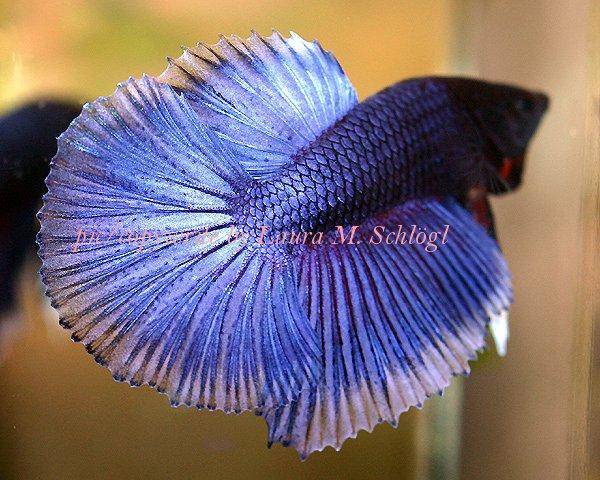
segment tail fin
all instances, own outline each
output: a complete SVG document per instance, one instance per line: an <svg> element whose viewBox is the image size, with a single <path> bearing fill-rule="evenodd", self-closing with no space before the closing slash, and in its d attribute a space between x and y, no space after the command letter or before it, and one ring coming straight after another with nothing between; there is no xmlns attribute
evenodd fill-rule
<svg viewBox="0 0 600 480"><path fill-rule="evenodd" d="M83 342L99 363L106 365L117 379L136 385L149 384L169 394L172 402L231 411L238 411L287 403L319 377L319 358L315 336L296 298L294 268L284 252L244 244L243 238L229 241L230 226L235 224L232 203L250 178L212 131L198 123L187 102L170 87L146 77L138 82L131 80L119 87L114 96L92 102L59 140L59 150L47 180L48 190L40 216L42 226L38 239L43 262L42 275L48 293L61 316L61 324L72 331L72 339Z"/></svg>
<svg viewBox="0 0 600 480"><path fill-rule="evenodd" d="M113 96L90 103L62 136L47 181L48 191L39 217L42 225L38 238L43 265L41 273L53 306L59 311L61 324L119 379L134 385L148 384L169 395L172 403L234 411L270 408L291 402L303 390L315 384L320 374L320 350L315 333L298 301L295 265L287 252L277 247L245 243L244 238L229 239L230 228L239 226L237 202L252 180L276 173L291 157L356 103L355 92L334 58L316 43L308 43L295 36L285 40L276 33L266 39L255 34L250 39L224 38L215 46L189 49L157 80L147 77L120 85Z"/></svg>

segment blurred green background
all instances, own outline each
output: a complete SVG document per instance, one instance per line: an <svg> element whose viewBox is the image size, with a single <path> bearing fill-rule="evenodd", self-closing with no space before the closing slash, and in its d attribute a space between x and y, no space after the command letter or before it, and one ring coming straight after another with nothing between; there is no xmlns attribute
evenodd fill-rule
<svg viewBox="0 0 600 480"><path fill-rule="evenodd" d="M524 188L515 195L495 201L501 239L515 278L516 303L511 315L513 335L506 360L489 353L475 365L473 375L454 391L444 407L437 404L402 415L398 430L385 425L346 443L339 454L329 449L300 463L294 451L280 447L267 450L265 422L249 414L233 417L218 413L169 408L166 398L144 388L137 390L116 382L58 327L54 313L42 299L34 259L22 274L20 326L14 333L10 352L0 367L0 479L210 479L227 478L392 479L429 478L431 458L449 451L451 468L467 479L566 479L569 456L569 400L571 393L571 352L580 251L579 212L586 89L586 61L587 1L400 1L186 0L106 1L0 0L0 112L41 96L67 97L81 102L112 93L118 81L145 73L157 76L165 67L165 56L179 56L179 45L216 41L219 32L247 36L252 28L266 34L274 27L284 33L292 29L307 39L318 38L327 49L334 52L362 98L407 76L447 73L471 73L545 90L553 100L552 109L532 147Z"/></svg>

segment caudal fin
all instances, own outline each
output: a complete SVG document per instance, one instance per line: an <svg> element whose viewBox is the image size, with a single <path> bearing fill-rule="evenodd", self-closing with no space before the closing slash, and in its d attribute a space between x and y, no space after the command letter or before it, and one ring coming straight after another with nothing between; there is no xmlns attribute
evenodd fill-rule
<svg viewBox="0 0 600 480"><path fill-rule="evenodd" d="M41 273L53 306L59 311L62 325L71 331L73 340L82 342L98 362L107 366L116 378L134 385L148 384L168 394L172 402L236 412L288 403L319 377L320 361L316 337L298 303L294 281L295 269L284 252L247 245L241 238L230 240L230 228L235 225L233 201L250 178L215 132L201 124L187 102L169 86L146 77L139 81L131 80L120 86L112 97L94 101L59 139L59 150L47 180L48 190L39 218L42 226L38 238L43 265Z"/></svg>
<svg viewBox="0 0 600 480"><path fill-rule="evenodd" d="M291 402L303 390L315 385L321 373L321 356L316 334L298 300L296 265L286 250L230 238L231 229L242 228L237 202L254 179L272 175L293 159L293 155L354 106L357 95L335 59L315 42L309 43L294 35L286 40L276 32L268 38L253 34L248 40L224 36L217 45L188 48L158 80L146 77L121 84L113 96L92 101L59 139L59 150L47 179L48 193L39 216L42 226L38 238L43 265L41 273L53 306L60 312L61 324L119 379L134 385L148 384L169 395L172 402L231 411L270 408Z"/></svg>

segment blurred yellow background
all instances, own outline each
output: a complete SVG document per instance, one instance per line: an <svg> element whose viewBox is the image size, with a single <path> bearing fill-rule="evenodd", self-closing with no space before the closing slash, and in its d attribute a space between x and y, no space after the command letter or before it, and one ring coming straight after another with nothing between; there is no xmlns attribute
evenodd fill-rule
<svg viewBox="0 0 600 480"><path fill-rule="evenodd" d="M552 109L531 149L523 190L496 201L499 234L515 278L516 302L511 314L512 336L506 360L487 353L464 383L462 430L454 433L459 441L462 479L566 479L569 456L569 401L571 389L571 349L580 254L579 211L585 109L587 1L400 1L186 0L106 1L0 0L0 112L39 96L66 97L82 102L113 92L116 82L145 73L157 76L165 67L165 56L179 56L179 45L216 41L219 32L246 36L252 28L266 34L274 27L283 32L293 30L308 39L316 38L336 55L362 98L407 76L465 72L545 90L552 97ZM301 463L293 450L277 447L267 450L265 422L249 414L234 418L218 413L170 408L165 396L117 383L59 328L53 311L43 303L35 273L37 265L32 261L22 276L21 300L23 321L8 358L0 366L0 479L80 479L135 478L151 479L284 478L416 479L425 449L416 424L427 417L413 410L402 416L398 430L386 425L347 443L339 454L330 449Z"/></svg>
<svg viewBox="0 0 600 480"><path fill-rule="evenodd" d="M50 92L83 100L112 93L117 82L144 73L157 75L166 67L165 56L179 56L181 45L192 45L199 41L215 43L220 33L248 36L251 28L268 35L273 27L284 33L292 30L308 39L317 38L343 62L343 66L362 96L368 95L404 76L443 71L448 57L448 40L452 26L452 1L429 1L419 2L384 0L369 2L319 1L230 0L208 1L173 0L95 1L46 1L42 0L12 1L1 0L0 5L0 72L1 107L37 94Z"/></svg>

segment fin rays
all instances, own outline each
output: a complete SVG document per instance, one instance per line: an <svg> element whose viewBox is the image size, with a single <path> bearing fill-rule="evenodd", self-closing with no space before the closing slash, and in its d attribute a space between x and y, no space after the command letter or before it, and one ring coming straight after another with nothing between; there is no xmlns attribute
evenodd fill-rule
<svg viewBox="0 0 600 480"><path fill-rule="evenodd" d="M186 100L171 87L146 77L121 84L113 96L90 104L59 140L59 150L47 180L48 190L40 216L42 227L38 238L43 265L41 273L54 307L60 312L61 324L119 379L135 385L149 384L168 394L173 402L232 411L267 408L291 402L299 392L315 383L319 373L319 351L314 334L292 288L295 268L284 251L228 240L229 229L235 224L235 200L250 178L227 145L212 130L201 124ZM199 241L208 231L213 235L211 243ZM137 243L124 240L138 234ZM197 188L188 188L193 180Z"/></svg>
<svg viewBox="0 0 600 480"><path fill-rule="evenodd" d="M264 415L269 427L269 442L295 446L302 458L327 446L338 449L347 438L355 437L360 430L370 431L383 420L395 426L400 414L412 406L419 407L427 397L440 392L449 384L452 376L469 372L469 362L484 345L485 327L496 308L507 309L510 296L510 287L506 265L500 256L496 245L454 201L421 200L394 208L386 217L385 226L391 227L416 221L438 231L448 222L451 226L448 242L432 255L413 245L346 245L317 248L303 260L300 289L305 308L310 318L320 320L312 323L321 340L324 372L316 390L303 392L293 404L266 411ZM484 264L463 253L465 243L492 261ZM460 284L461 295L455 295L455 285ZM370 225L362 225L369 232Z"/></svg>
<svg viewBox="0 0 600 480"><path fill-rule="evenodd" d="M59 150L48 178L39 236L43 281L65 329L120 381L151 386L168 395L172 403L233 412L252 410L266 418L270 441L294 446L302 457L329 446L339 449L344 441L385 421L395 426L401 413L447 387L453 375L464 374L484 342L485 330L491 318L501 346L506 333L505 312L512 298L507 268L496 244L453 199L424 198L392 207L384 216L367 220L362 228L368 230L381 220L387 227L413 223L435 231L450 224L449 243L433 254L411 245L326 245L294 250L275 245L254 245L228 236L229 227L255 225L239 205L253 186L272 177L294 161L295 156L357 105L356 93L334 57L316 42L308 43L293 33L287 40L275 31L270 37L224 37L214 46L197 45L173 60L159 78L128 79L113 95L90 103L59 139Z"/></svg>
<svg viewBox="0 0 600 480"><path fill-rule="evenodd" d="M292 157L348 112L357 102L356 93L336 60L316 43L306 42L294 34L286 40L275 31L270 37L263 37L255 33L247 41L234 36L222 37L216 45L210 46L199 44L195 47L185 49L181 57L170 60L169 68L159 77L160 81L170 84L183 94L203 121L213 129L230 147L245 169L255 178L264 178L272 175L291 161ZM318 77L310 72L319 72Z"/></svg>

